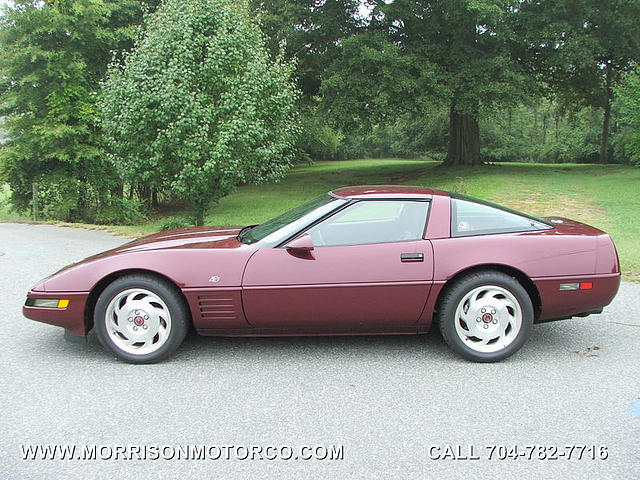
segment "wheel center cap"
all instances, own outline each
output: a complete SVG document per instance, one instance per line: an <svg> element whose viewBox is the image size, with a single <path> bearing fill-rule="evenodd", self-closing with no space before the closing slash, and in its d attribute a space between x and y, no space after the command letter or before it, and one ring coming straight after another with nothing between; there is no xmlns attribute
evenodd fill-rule
<svg viewBox="0 0 640 480"><path fill-rule="evenodd" d="M141 326L145 323L144 319L140 316L136 316L134 319L134 324L137 326Z"/></svg>
<svg viewBox="0 0 640 480"><path fill-rule="evenodd" d="M484 313L482 316L482 321L485 323L491 323L493 320L493 315L489 313Z"/></svg>

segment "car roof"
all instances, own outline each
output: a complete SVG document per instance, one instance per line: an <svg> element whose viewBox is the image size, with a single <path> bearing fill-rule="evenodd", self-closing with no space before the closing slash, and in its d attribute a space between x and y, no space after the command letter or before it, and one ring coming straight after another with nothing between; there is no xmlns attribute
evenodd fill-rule
<svg viewBox="0 0 640 480"><path fill-rule="evenodd" d="M352 186L340 188L330 192L330 194L337 197L350 199L357 198L363 199L366 198L383 198L387 199L392 198L409 198L428 199L435 195L449 196L448 193L440 190L416 186L394 185L363 185L361 186Z"/></svg>

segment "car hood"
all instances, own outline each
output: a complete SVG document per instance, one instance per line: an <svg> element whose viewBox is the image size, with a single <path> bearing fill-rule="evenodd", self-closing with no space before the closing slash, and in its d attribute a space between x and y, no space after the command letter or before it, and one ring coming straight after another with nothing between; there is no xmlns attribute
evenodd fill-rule
<svg viewBox="0 0 640 480"><path fill-rule="evenodd" d="M236 239L242 227L217 227L203 226L163 231L138 238L113 249L85 258L83 262L91 261L117 255L137 252L179 249L234 249L245 245Z"/></svg>
<svg viewBox="0 0 640 480"><path fill-rule="evenodd" d="M114 253L124 253L136 251L182 248L235 248L242 245L236 238L242 227L214 227L204 226L200 227L184 228L164 231L139 238L125 244L110 251Z"/></svg>
<svg viewBox="0 0 640 480"><path fill-rule="evenodd" d="M32 290L45 290L44 284L55 278L84 266L93 265L103 260L110 260L128 254L157 251L182 250L204 249L234 251L239 250L246 245L236 239L242 227L194 227L164 231L138 238L113 249L102 252L66 266L42 280Z"/></svg>

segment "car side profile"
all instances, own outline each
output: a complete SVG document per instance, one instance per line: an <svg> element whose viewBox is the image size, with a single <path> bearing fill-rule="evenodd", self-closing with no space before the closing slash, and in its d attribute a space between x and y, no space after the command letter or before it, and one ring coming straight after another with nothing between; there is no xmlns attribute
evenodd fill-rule
<svg viewBox="0 0 640 480"><path fill-rule="evenodd" d="M121 359L134 363L151 363L165 359L179 347L191 325L202 335L240 336L386 334L421 334L437 324L447 344L460 355L477 362L499 361L515 353L527 339L533 324L601 312L614 298L620 283L619 260L612 240L605 232L577 221L555 217L538 218L463 195L421 187L399 186L356 186L331 191L259 225L226 228L202 227L166 231L144 237L66 267L29 290L23 312L30 319L64 327L69 335L86 336L92 328L103 345Z"/></svg>

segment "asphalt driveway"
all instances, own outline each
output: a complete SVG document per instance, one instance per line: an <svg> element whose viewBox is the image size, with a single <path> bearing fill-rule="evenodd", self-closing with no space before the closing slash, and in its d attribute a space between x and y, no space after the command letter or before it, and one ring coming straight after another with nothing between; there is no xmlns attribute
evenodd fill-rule
<svg viewBox="0 0 640 480"><path fill-rule="evenodd" d="M122 363L103 351L93 335L86 346L65 342L61 329L25 320L20 313L26 290L42 277L71 262L126 241L102 232L50 226L0 223L0 291L6 308L0 318L0 479L105 478L301 478L417 478L501 478L624 479L640 477L640 284L623 284L620 293L602 315L535 326L530 340L517 355L500 364L472 364L450 352L437 334L415 337L376 337L236 339L190 337L176 355L162 364L134 366ZM96 459L23 459L24 448L59 444L102 448ZM182 445L205 445L209 452L232 449L230 458L175 459L165 450L157 460L130 455L133 449L154 447L175 449ZM303 446L343 446L343 459L295 458ZM291 448L293 458L244 458L243 448ZM113 455L124 450L130 457Z"/></svg>

